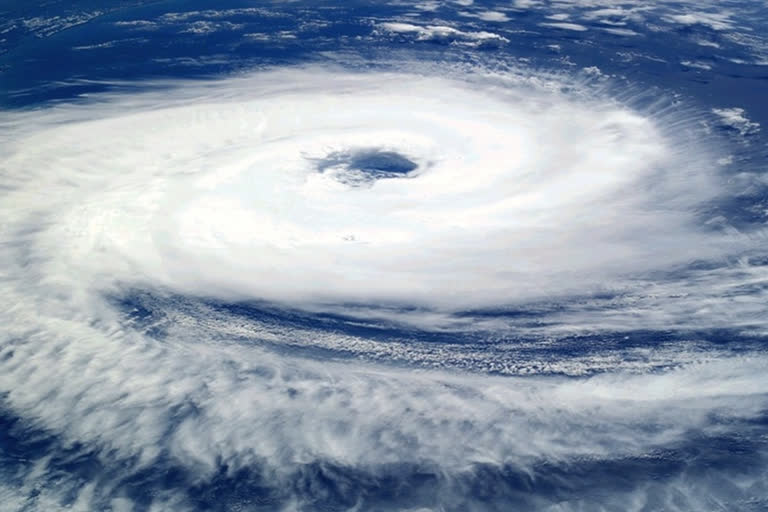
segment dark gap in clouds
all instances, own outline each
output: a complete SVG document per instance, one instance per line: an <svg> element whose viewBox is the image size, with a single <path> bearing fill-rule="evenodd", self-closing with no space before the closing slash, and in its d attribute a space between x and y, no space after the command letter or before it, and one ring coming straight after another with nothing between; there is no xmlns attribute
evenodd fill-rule
<svg viewBox="0 0 768 512"><path fill-rule="evenodd" d="M382 148L356 148L332 152L322 158L311 159L318 172L330 174L337 181L351 187L372 186L377 180L392 179L400 179L413 177L413 172L418 169L419 165L400 153Z"/></svg>
<svg viewBox="0 0 768 512"><path fill-rule="evenodd" d="M447 342L451 341L455 342L461 333L443 333L402 326L386 320L362 319L351 314L356 309L363 313L373 311L400 313L424 313L428 310L409 306L396 307L342 304L327 305L350 313L316 312L305 311L288 305L255 300L241 301L226 301L161 292L134 289L118 295L114 294L108 296L108 301L119 311L125 315L130 325L139 330L155 325L154 329L160 329L169 312L185 310L201 306L226 315L276 326L313 330L320 332L344 334L362 336L384 342L391 338L407 336L418 336L421 341ZM155 330L155 334L162 336L163 330Z"/></svg>
<svg viewBox="0 0 768 512"><path fill-rule="evenodd" d="M339 304L337 309L351 313L311 312L281 304L259 301L224 301L207 298L136 289L131 289L121 294L108 296L109 302L126 317L129 326L137 330L159 329L148 333L156 337L163 337L162 323L170 313L184 312L197 313L196 307L203 306L211 311L266 324L323 332L361 336L383 342L415 336L421 341L440 343L474 342L486 338L489 333L469 329L438 332L374 320L377 310L384 312L429 314L429 310L411 307L393 308L362 305ZM605 348L657 347L681 341L695 340L716 345L732 344L736 353L765 343L763 336L753 336L739 328L697 328L639 329L570 335L526 335L519 323L505 330L501 327L493 333L497 341L520 342L535 342L543 337L549 342L555 340L565 346L584 340L597 341ZM524 320L522 327L556 325L546 321L547 316L570 311L582 311L586 308L597 310L605 309L608 303L625 296L607 293L565 299L561 302L542 302L530 304L529 308L507 309L503 308L467 310L454 314L459 318L473 320ZM351 314L356 308L372 317L364 320ZM547 350L558 349L548 344Z"/></svg>
<svg viewBox="0 0 768 512"><path fill-rule="evenodd" d="M124 326L152 337L162 344L169 334L188 338L190 343L219 343L257 346L283 356L319 361L336 360L364 360L388 366L411 368L440 368L503 376L518 375L560 375L578 378L614 371L663 373L702 358L713 357L715 353L736 357L765 351L766 343L764 337L743 332L738 329L641 329L599 332L548 334L530 333L513 324L504 328L504 322L516 322L520 311L512 311L508 317L503 309L469 318L470 323L480 321L498 321L503 323L493 330L450 329L435 331L376 323L372 320L355 319L348 314L314 313L265 302L228 302L154 291L133 289L108 297L109 301L124 318ZM235 331L229 330L230 325L239 326ZM376 309L364 310L371 316Z"/></svg>

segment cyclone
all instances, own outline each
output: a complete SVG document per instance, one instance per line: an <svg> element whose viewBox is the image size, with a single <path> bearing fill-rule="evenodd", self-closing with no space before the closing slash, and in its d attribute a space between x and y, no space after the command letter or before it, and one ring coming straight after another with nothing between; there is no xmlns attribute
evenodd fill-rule
<svg viewBox="0 0 768 512"><path fill-rule="evenodd" d="M715 198L721 181L708 149L679 134L664 133L663 122L614 102L547 91L561 86L553 76L542 87L512 76L483 76L483 69L467 69L450 79L403 73L344 74L321 70L270 71L220 84L186 85L183 90L110 99L85 113L52 111L32 122L42 126L27 139L12 142L36 149L7 159L9 169L76 171L78 178L64 184L56 175L49 191L65 198L62 205L45 205L58 217L43 235L88 283L98 287L122 281L226 298L280 300L292 303L387 303L448 309L499 306L543 296L591 291L599 284L699 257L716 257L720 240L701 227L695 208ZM28 191L22 188L11 203L23 205ZM51 177L26 175L37 186ZM164 104L176 94L184 94L177 104ZM86 140L94 130L103 135L92 142ZM76 161L66 153L78 145Z"/></svg>
<svg viewBox="0 0 768 512"><path fill-rule="evenodd" d="M393 59L347 54L328 60L261 66L225 76L108 83L104 90L34 108L5 109L0 120L0 292L6 305L0 312L0 499L14 510L759 510L766 494L766 379L763 224L736 218L733 204L761 183L750 172L732 173L734 154L753 154L749 137L760 130L740 109L709 110L671 91L649 90L598 72L539 68L514 58L426 59L411 52ZM371 33L482 49L507 44L512 36L376 20ZM539 26L578 31L564 16ZM484 15L487 23L505 21L498 13Z"/></svg>

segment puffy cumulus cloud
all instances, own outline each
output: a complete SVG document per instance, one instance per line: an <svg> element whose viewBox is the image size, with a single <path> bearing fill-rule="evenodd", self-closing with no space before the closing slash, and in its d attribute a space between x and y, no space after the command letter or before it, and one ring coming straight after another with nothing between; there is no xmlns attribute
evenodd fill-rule
<svg viewBox="0 0 768 512"><path fill-rule="evenodd" d="M717 115L722 125L737 131L742 135L747 135L757 133L760 129L760 124L749 120L743 108L733 107L735 108L719 108L713 109L713 113Z"/></svg>
<svg viewBox="0 0 768 512"><path fill-rule="evenodd" d="M456 42L464 43L473 46L485 46L490 45L495 46L500 44L509 43L508 39L500 35L485 31L463 31L449 26L439 25L415 25L410 23L396 22L377 23L377 28L380 32L392 34L403 34L415 36L418 41L433 41Z"/></svg>
<svg viewBox="0 0 768 512"><path fill-rule="evenodd" d="M383 509L384 491L396 488L407 506L462 507L473 491L488 492L488 503L517 503L523 509L577 509L584 504L584 475L606 460L627 472L655 456L672 460L668 480L645 479L629 493L625 482L609 478L602 505L614 508L654 496L685 506L746 499L764 475L763 447L743 477L751 486L708 486L697 459L686 458L690 438L739 443L738 432L766 410L765 356L757 351L706 359L673 355L667 372L615 371L580 379L553 376L503 377L469 359L465 372L403 368L375 361L397 359L371 339L252 323L242 326L209 313L177 314L159 336L132 323L112 299L136 289L223 301L250 300L281 302L315 313L333 313L356 304L401 323L456 321L456 311L550 300L613 286L627 291L617 313L595 303L555 309L536 325L547 336L553 319L568 325L570 315L594 329L667 312L685 326L711 297L701 291L733 282L735 268L709 268L704 275L654 289L647 272L683 266L693 258L720 258L742 249L733 239L702 226L698 207L724 193L718 167L690 119L669 109L643 113L562 76L478 68L356 73L314 68L265 71L249 77L200 83L184 82L161 91L96 96L79 103L4 115L0 128L2 237L0 293L9 306L0 311L0 388L13 442L24 444L24 431L47 443L39 458L7 459L0 495L21 506L184 510L217 497L216 490L245 488L234 508L258 490L271 506L312 510L334 497L350 509ZM291 337L316 350L379 353L365 361L307 355L289 344ZM735 315L754 314L759 305L735 301L724 307ZM402 359L438 357L421 346ZM22 499L18 492L42 487L44 491ZM136 481L152 492L137 496Z"/></svg>
<svg viewBox="0 0 768 512"><path fill-rule="evenodd" d="M693 12L682 14L671 14L666 17L667 21L678 24L687 25L703 25L711 28L714 30L726 30L733 27L733 22L731 19L731 14L727 12Z"/></svg>
<svg viewBox="0 0 768 512"><path fill-rule="evenodd" d="M181 32L201 35L205 35L221 31L231 31L243 29L244 24L237 24L229 22L194 21L186 25Z"/></svg>
<svg viewBox="0 0 768 512"><path fill-rule="evenodd" d="M611 0L520 0L512 3L512 9L516 11L535 11L553 20L552 13L556 16L561 16L560 21L567 19L572 24L559 27L579 31L579 26L590 27L604 25L619 27L630 25L634 28L618 28L605 30L609 33L621 36L635 36L643 31L632 29L645 26L657 30L662 30L660 25L677 25L706 28L716 32L722 37L751 39L756 42L750 46L760 47L765 45L761 37L754 34L760 33L758 24L753 26L749 20L755 19L749 4L731 2L724 5L710 0L702 2L685 1L676 3L656 2L645 0L627 0L619 2ZM501 9L506 6L498 5L494 8ZM765 60L756 55L758 62Z"/></svg>
<svg viewBox="0 0 768 512"><path fill-rule="evenodd" d="M481 10L479 11L460 11L458 14L462 16L469 17L474 17L480 19L484 21L495 22L504 22L509 21L508 15L503 12L499 11L489 11Z"/></svg>

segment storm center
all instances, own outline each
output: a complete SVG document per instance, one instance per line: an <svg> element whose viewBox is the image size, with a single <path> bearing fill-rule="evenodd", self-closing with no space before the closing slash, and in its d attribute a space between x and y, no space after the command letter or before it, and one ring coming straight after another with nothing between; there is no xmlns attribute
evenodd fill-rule
<svg viewBox="0 0 768 512"><path fill-rule="evenodd" d="M418 164L398 152L379 149L358 149L333 152L321 159L315 160L315 164L318 171L328 175L340 182L352 186L372 185L377 180L409 177L412 172L418 168Z"/></svg>

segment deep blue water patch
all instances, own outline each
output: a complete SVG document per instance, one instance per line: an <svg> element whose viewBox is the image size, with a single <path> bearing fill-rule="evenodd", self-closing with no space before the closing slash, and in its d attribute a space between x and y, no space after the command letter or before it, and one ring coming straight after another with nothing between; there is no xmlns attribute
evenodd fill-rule
<svg viewBox="0 0 768 512"><path fill-rule="evenodd" d="M360 148L333 152L322 158L312 160L319 172L332 174L337 181L353 187L369 185L378 180L409 177L420 166L407 157L395 151L376 148Z"/></svg>

